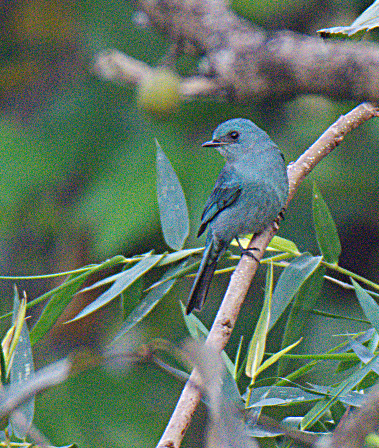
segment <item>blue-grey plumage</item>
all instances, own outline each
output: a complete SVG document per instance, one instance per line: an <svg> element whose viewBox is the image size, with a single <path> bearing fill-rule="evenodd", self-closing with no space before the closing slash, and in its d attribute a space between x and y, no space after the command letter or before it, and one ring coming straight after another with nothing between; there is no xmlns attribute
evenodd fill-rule
<svg viewBox="0 0 379 448"><path fill-rule="evenodd" d="M226 121L217 127L213 134L212 140L203 144L204 147L214 147L225 157L226 163L217 179L215 186L205 206L201 219L198 237L209 227L206 243L201 263L189 296L186 312L190 314L193 309L200 310L206 298L211 281L219 259L234 238L249 233L258 233L273 222L285 205L288 195L288 181L286 168L283 155L279 149L266 133L249 120L239 118Z"/></svg>

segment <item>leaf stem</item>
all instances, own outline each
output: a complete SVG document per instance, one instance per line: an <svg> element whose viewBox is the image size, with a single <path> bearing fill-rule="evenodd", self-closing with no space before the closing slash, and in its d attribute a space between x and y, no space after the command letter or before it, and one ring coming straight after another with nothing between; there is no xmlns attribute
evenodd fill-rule
<svg viewBox="0 0 379 448"><path fill-rule="evenodd" d="M327 262L323 260L322 264L328 268L347 276L354 278L356 280L366 284L374 289L379 290L379 284L373 282L353 272L341 267L337 264L332 264Z"/></svg>

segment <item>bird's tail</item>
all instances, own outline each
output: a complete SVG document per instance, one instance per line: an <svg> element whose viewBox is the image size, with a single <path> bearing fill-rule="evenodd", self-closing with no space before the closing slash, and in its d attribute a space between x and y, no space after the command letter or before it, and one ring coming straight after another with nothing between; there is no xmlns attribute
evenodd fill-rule
<svg viewBox="0 0 379 448"><path fill-rule="evenodd" d="M216 268L218 259L220 254L214 252L214 241L211 240L210 244L206 246L199 268L199 269L190 292L186 310L187 315L191 313L194 309L200 311L205 301L214 272Z"/></svg>

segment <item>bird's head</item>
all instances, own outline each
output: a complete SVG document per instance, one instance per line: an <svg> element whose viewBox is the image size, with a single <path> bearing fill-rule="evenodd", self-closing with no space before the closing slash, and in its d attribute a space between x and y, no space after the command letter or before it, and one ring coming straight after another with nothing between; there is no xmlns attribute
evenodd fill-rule
<svg viewBox="0 0 379 448"><path fill-rule="evenodd" d="M219 151L222 155L228 159L234 159L235 157L242 156L247 153L262 150L269 146L275 146L271 139L263 130L258 127L250 120L241 118L229 120L219 125L214 132L212 140L207 142L203 143L202 147L213 147Z"/></svg>

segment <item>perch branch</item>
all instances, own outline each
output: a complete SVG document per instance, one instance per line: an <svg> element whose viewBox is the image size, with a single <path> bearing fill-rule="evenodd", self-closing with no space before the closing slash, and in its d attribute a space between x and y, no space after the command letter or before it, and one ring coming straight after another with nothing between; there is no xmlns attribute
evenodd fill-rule
<svg viewBox="0 0 379 448"><path fill-rule="evenodd" d="M288 166L288 171L290 186L290 191L287 206L294 196L302 180L312 171L314 167L336 147L340 144L346 134L371 118L379 116L379 108L369 103L362 103L347 114L341 117L322 134L320 138L293 163ZM258 267L259 263L249 256L243 256L232 276L227 290L205 344L211 347L219 353L223 350L229 340L240 310L252 280ZM190 423L192 417L201 398L200 379L199 372L195 368L189 380L183 390L173 414L159 443L157 448L178 448ZM259 260L262 256L264 251L279 227L274 223L251 241L249 246L259 248L259 254L254 252Z"/></svg>

